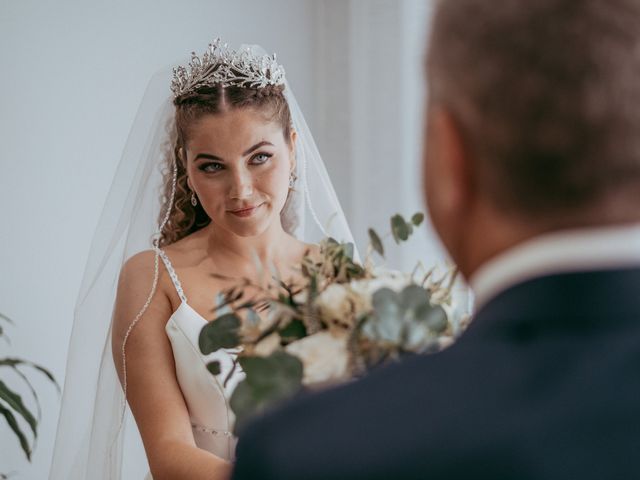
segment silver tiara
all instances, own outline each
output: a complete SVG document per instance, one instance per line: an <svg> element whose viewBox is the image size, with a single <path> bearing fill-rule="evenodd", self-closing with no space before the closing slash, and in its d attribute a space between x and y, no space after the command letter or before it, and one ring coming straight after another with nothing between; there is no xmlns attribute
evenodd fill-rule
<svg viewBox="0 0 640 480"><path fill-rule="evenodd" d="M276 62L276 54L259 56L252 53L250 47L237 51L232 50L218 38L209 45L207 50L200 59L193 51L188 67L180 66L174 68L171 89L175 98L194 91L202 87L220 85L225 86L236 86L250 88L263 88L269 85L283 85L285 81L285 72L283 67Z"/></svg>

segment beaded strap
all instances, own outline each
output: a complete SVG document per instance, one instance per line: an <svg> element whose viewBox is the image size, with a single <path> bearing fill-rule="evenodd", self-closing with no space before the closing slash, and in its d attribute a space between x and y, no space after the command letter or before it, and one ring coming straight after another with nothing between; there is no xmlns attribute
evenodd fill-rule
<svg viewBox="0 0 640 480"><path fill-rule="evenodd" d="M169 259L166 254L162 249L158 249L158 252L164 263L168 273L175 287L181 301L187 303L187 300L176 273Z"/></svg>
<svg viewBox="0 0 640 480"><path fill-rule="evenodd" d="M203 433L207 433L212 435L215 436L219 436L232 437L233 433L232 432L213 429L205 426L193 423L190 425L196 430Z"/></svg>
<svg viewBox="0 0 640 480"><path fill-rule="evenodd" d="M114 455L114 449L120 437L120 432L123 427L126 411L128 383L127 376L127 367L126 346L130 335L133 329L140 320L148 308L156 291L159 277L159 264L158 257L163 253L159 247L159 242L161 233L168 222L171 212L175 197L177 182L177 161L172 161L172 188L166 211L152 242L154 253L154 276L152 286L146 301L142 308L137 314L128 327L123 340L121 348L122 362L122 376L123 396L121 406L120 418L117 430L109 447L109 456ZM178 293L186 300L180 286ZM167 258L165 264L169 263Z"/></svg>

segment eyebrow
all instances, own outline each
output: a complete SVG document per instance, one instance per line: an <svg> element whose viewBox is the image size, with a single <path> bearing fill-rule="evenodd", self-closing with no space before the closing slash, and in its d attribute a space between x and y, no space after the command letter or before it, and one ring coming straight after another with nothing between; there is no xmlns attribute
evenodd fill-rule
<svg viewBox="0 0 640 480"><path fill-rule="evenodd" d="M270 147L274 145L270 142L266 141L262 141L254 145L244 152L243 151L242 156L246 156L248 155L257 149L261 147L269 145ZM194 158L194 162L195 161L201 158L218 161L224 161L219 157L218 156L206 153L200 153Z"/></svg>
<svg viewBox="0 0 640 480"><path fill-rule="evenodd" d="M206 159L219 161L223 161L222 160L221 158L211 154L204 153L200 153L194 158L194 162L195 161L201 158Z"/></svg>
<svg viewBox="0 0 640 480"><path fill-rule="evenodd" d="M274 145L270 142L266 141L261 141L250 148L241 155L246 156L247 156L255 150L263 146L269 145L272 146Z"/></svg>

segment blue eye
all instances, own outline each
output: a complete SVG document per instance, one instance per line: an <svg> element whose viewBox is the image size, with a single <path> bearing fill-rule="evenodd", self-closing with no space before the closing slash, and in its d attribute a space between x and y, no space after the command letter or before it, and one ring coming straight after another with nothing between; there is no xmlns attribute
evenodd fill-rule
<svg viewBox="0 0 640 480"><path fill-rule="evenodd" d="M206 163L198 167L201 171L207 172L210 173L219 171L223 169L223 165L220 163L215 162L213 163Z"/></svg>
<svg viewBox="0 0 640 480"><path fill-rule="evenodd" d="M266 163L272 156L272 154L264 153L257 153L252 159L252 163L259 165Z"/></svg>

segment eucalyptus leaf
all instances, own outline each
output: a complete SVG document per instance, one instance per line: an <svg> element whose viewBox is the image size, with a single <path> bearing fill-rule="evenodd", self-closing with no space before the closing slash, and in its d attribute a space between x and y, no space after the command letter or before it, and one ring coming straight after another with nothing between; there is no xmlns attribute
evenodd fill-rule
<svg viewBox="0 0 640 480"><path fill-rule="evenodd" d="M387 287L383 287L375 292L372 297L372 303L374 310L383 309L387 304L391 303L397 305L401 303L401 299L397 292Z"/></svg>
<svg viewBox="0 0 640 480"><path fill-rule="evenodd" d="M214 361L207 363L206 367L209 372L213 375L218 375L221 373L221 369L220 362L218 361Z"/></svg>
<svg viewBox="0 0 640 480"><path fill-rule="evenodd" d="M424 219L424 214L419 212L413 215L411 219L411 222L417 227L421 225Z"/></svg>
<svg viewBox="0 0 640 480"><path fill-rule="evenodd" d="M230 399L230 405L236 416L236 432L243 426L250 417L263 411L277 402L293 395L302 388L303 367L302 363L298 358L283 351L277 351L266 357L241 357L239 361L246 378L237 385Z"/></svg>
<svg viewBox="0 0 640 480"><path fill-rule="evenodd" d="M253 388L249 385L245 379L238 383L230 398L230 406L236 416L236 420L234 428L234 432L237 435L247 421L251 416L264 410L267 402L262 401L255 396Z"/></svg>
<svg viewBox="0 0 640 480"><path fill-rule="evenodd" d="M1 379L0 381L0 399L6 402L7 405L15 412L22 416L30 427L35 437L37 437L37 422L35 418L28 408L24 404L20 395L11 390Z"/></svg>
<svg viewBox="0 0 640 480"><path fill-rule="evenodd" d="M210 322L205 325L200 332L199 337L199 347L202 353L206 355L214 352L222 348L233 348L239 346L241 341L239 332L241 324L240 319L234 314L225 314Z"/></svg>
<svg viewBox="0 0 640 480"><path fill-rule="evenodd" d="M305 337L307 334L306 328L303 322L299 319L292 319L286 326L279 330L280 335L284 341L289 342Z"/></svg>
<svg viewBox="0 0 640 480"><path fill-rule="evenodd" d="M365 325L364 332L374 339L394 343L400 342L401 338L404 309L401 304L402 302L400 295L396 292L386 287L376 291L373 296L372 301L374 311L374 315L366 322L370 325Z"/></svg>
<svg viewBox="0 0 640 480"><path fill-rule="evenodd" d="M227 314L232 313L232 308L227 304L226 298L224 294L220 292L218 292L215 298L215 309L218 316Z"/></svg>
<svg viewBox="0 0 640 480"><path fill-rule="evenodd" d="M350 242L343 244L344 246L344 254L348 259L353 260L354 250L354 244Z"/></svg>
<svg viewBox="0 0 640 480"><path fill-rule="evenodd" d="M254 309L248 307L247 312L247 317L246 319L249 326L253 327L257 327L260 323L261 320L260 317Z"/></svg>
<svg viewBox="0 0 640 480"><path fill-rule="evenodd" d="M402 305L405 309L414 311L420 308L424 308L429 306L429 294L425 289L415 284L412 284L405 287L400 294L400 297Z"/></svg>
<svg viewBox="0 0 640 480"><path fill-rule="evenodd" d="M397 345L401 344L402 339L403 325L403 319L402 312L399 308L396 315L389 314L389 310L386 315L376 315L376 320L375 327L378 341L379 340Z"/></svg>
<svg viewBox="0 0 640 480"><path fill-rule="evenodd" d="M382 241L380 237L374 229L369 228L368 233L370 242L372 247L380 256L384 258L384 247Z"/></svg>
<svg viewBox="0 0 640 480"><path fill-rule="evenodd" d="M408 224L405 220L400 214L395 214L391 219L391 228L394 239L398 244L402 241L406 241L408 238L410 233Z"/></svg>
<svg viewBox="0 0 640 480"><path fill-rule="evenodd" d="M358 279L363 277L365 273L365 270L360 266L356 264L352 264L348 269L348 273L349 273L352 279Z"/></svg>
<svg viewBox="0 0 640 480"><path fill-rule="evenodd" d="M329 236L326 240L327 245L330 246L336 246L340 244L334 238L330 237Z"/></svg>
<svg viewBox="0 0 640 480"><path fill-rule="evenodd" d="M18 438L21 446L28 460L31 461L31 449L28 442L26 435L22 431L15 417L11 411L0 403L0 412L6 419L10 427L15 434Z"/></svg>
<svg viewBox="0 0 640 480"><path fill-rule="evenodd" d="M445 311L440 305L435 305L428 311L428 315L424 319L425 322L431 330L437 333L440 333L446 330L447 326L448 326L447 315Z"/></svg>
<svg viewBox="0 0 640 480"><path fill-rule="evenodd" d="M429 345L435 341L435 337L426 323L413 321L406 325L406 328L404 334L404 343L403 348L410 351L419 352L424 351Z"/></svg>
<svg viewBox="0 0 640 480"><path fill-rule="evenodd" d="M249 384L260 393L271 392L286 396L288 392L296 389L301 385L303 373L303 367L302 363L298 358L283 351L279 350L266 357L241 357L239 361Z"/></svg>

